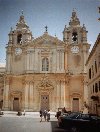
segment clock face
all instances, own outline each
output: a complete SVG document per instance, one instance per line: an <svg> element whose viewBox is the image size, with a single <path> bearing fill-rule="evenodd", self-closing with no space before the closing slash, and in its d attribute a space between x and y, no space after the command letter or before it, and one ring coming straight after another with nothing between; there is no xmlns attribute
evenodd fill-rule
<svg viewBox="0 0 100 132"><path fill-rule="evenodd" d="M16 48L15 50L15 54L18 55L20 55L22 53L22 49L20 48Z"/></svg>
<svg viewBox="0 0 100 132"><path fill-rule="evenodd" d="M77 46L73 46L71 49L72 53L78 53L79 51L79 47Z"/></svg>

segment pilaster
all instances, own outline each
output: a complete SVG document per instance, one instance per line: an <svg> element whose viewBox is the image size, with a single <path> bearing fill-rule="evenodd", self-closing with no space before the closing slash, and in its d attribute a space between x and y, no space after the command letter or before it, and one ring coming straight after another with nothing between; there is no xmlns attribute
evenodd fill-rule
<svg viewBox="0 0 100 132"><path fill-rule="evenodd" d="M70 110L70 81L68 77L65 81L65 106L68 111Z"/></svg>
<svg viewBox="0 0 100 132"><path fill-rule="evenodd" d="M27 51L27 55L26 59L27 57L26 64L26 69L27 71L30 70L30 63L29 65L30 59L30 51Z"/></svg>
<svg viewBox="0 0 100 132"><path fill-rule="evenodd" d="M59 70L59 61L60 55L59 50L57 50L57 73Z"/></svg>
<svg viewBox="0 0 100 132"><path fill-rule="evenodd" d="M57 100L56 105L58 109L60 106L60 83L61 82L57 81L57 91L56 89L57 96Z"/></svg>
<svg viewBox="0 0 100 132"><path fill-rule="evenodd" d="M29 109L29 82L27 82L29 81L25 82L25 89L24 92L25 90L24 100L25 98L24 103L24 107L26 111Z"/></svg>
<svg viewBox="0 0 100 132"><path fill-rule="evenodd" d="M64 81L61 81L61 106L62 108L65 107L65 86Z"/></svg>
<svg viewBox="0 0 100 132"><path fill-rule="evenodd" d="M4 91L4 97L3 95L4 99L2 100L4 100L3 105L3 109L5 110L9 110L9 79L7 79L5 80Z"/></svg>
<svg viewBox="0 0 100 132"><path fill-rule="evenodd" d="M29 93L29 110L32 111L33 111L33 102L34 104L33 99L33 82L30 82Z"/></svg>

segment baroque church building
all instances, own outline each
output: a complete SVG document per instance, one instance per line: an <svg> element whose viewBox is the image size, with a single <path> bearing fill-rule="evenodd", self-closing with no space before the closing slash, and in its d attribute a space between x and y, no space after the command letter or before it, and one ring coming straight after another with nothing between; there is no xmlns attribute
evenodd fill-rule
<svg viewBox="0 0 100 132"><path fill-rule="evenodd" d="M87 73L85 64L89 54L89 50L90 46L87 41L87 33L85 25L81 26L79 20L75 11L73 10L71 18L69 24L69 26L64 28L63 33L63 41L58 39L56 36L50 36L46 26L46 30L43 35L33 40L32 33L29 28L24 19L24 14L21 15L15 29L10 31L9 36L9 41L6 48L6 68L4 78L3 104L2 109L5 110L12 110L16 111L20 110L33 111L38 111L41 109L49 109L52 111L57 111L57 109L65 107L69 111L84 111L84 102L87 102L88 99L86 77Z"/></svg>

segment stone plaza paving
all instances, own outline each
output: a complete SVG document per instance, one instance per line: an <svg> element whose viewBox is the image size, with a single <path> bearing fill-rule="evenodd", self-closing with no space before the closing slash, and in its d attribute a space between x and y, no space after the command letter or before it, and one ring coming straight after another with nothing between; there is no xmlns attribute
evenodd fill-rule
<svg viewBox="0 0 100 132"><path fill-rule="evenodd" d="M58 128L57 127L57 120L54 115L55 115L55 113L51 113L51 118L50 122L45 122L43 119L43 122L40 122L39 112L38 114L38 112L28 113L28 111L24 117L24 115L20 116L17 116L15 111L15 113L13 112L14 113L9 112L8 114L6 111L4 115L0 117L0 132L63 132L65 131Z"/></svg>

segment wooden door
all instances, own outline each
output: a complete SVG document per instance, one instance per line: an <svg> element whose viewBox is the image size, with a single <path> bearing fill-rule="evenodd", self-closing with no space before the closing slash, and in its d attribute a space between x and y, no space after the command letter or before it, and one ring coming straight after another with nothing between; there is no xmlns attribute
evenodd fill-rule
<svg viewBox="0 0 100 132"><path fill-rule="evenodd" d="M19 111L19 98L14 98L13 103L13 110L15 111Z"/></svg>
<svg viewBox="0 0 100 132"><path fill-rule="evenodd" d="M78 112L79 110L79 98L73 98L72 107L72 111L74 112Z"/></svg>
<svg viewBox="0 0 100 132"><path fill-rule="evenodd" d="M49 95L41 95L41 109L44 110L48 110L49 108Z"/></svg>

